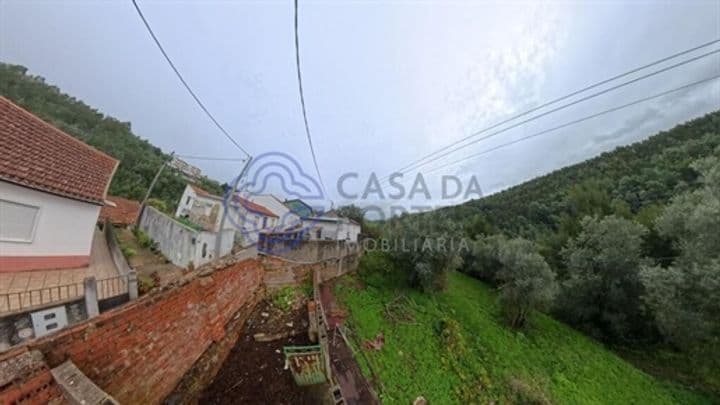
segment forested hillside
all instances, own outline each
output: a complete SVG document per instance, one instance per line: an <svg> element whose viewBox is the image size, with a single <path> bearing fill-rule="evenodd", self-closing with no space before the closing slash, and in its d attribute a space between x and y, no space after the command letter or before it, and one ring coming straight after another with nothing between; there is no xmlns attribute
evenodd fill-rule
<svg viewBox="0 0 720 405"><path fill-rule="evenodd" d="M64 93L57 87L46 83L43 77L29 75L23 66L0 63L0 95L4 96L65 132L120 160L120 163L108 193L137 200L143 199L152 179L160 166L169 156L147 141L132 134L130 122L121 122ZM180 197L186 183L184 179L170 170L166 170L159 180L151 197L162 200L168 208L172 208ZM201 180L203 186L210 191L222 193L222 189L217 182L205 178Z"/></svg>
<svg viewBox="0 0 720 405"><path fill-rule="evenodd" d="M408 283L428 292L447 287L447 275L456 268L497 288L502 311L509 328L528 329L534 311L542 310L627 355L648 370L720 394L720 259L720 112L715 112L657 134L642 142L620 148L574 166L567 167L482 199L432 212L393 219L384 225L384 237L405 240L408 247L441 238L464 238L469 241L466 249L460 246L453 250L389 251L395 267L407 274Z"/></svg>

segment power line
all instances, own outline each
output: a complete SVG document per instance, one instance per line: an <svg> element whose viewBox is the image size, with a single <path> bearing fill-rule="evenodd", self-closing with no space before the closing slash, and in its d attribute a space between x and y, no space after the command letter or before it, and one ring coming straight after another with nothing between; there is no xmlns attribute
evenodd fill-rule
<svg viewBox="0 0 720 405"><path fill-rule="evenodd" d="M484 136L434 157L421 164L412 165L404 171L399 172L404 174L411 170L419 168L438 160L453 153L468 147L471 145L490 138L527 123L572 106L615 90L679 67L714 54L720 53L720 48L706 53L683 61L655 71L589 95L569 103L560 106L553 109L531 117ZM383 181L389 180L389 176L388 178Z"/></svg>
<svg viewBox="0 0 720 405"><path fill-rule="evenodd" d="M477 131L467 136L448 145L426 155L395 171L400 172L417 167L416 165L439 153L449 149L454 146L507 123L548 106L567 99L584 92L645 69L678 57L720 42L720 39L716 39L696 46L646 64L587 86L579 90L570 93L537 106ZM569 104L568 107L574 104Z"/></svg>
<svg viewBox="0 0 720 405"><path fill-rule="evenodd" d="M557 130L589 120L607 114L661 97L720 78L720 75L716 75L650 96L635 100L631 102L587 116L523 137L496 146L468 156L442 165L431 169L427 174L432 173L443 168L464 162L499 149L519 143Z"/></svg>
<svg viewBox="0 0 720 405"><path fill-rule="evenodd" d="M237 158L215 157L202 156L188 155L181 155L179 154L175 156L185 159L199 160L214 161L243 161L248 160L245 158Z"/></svg>
<svg viewBox="0 0 720 405"><path fill-rule="evenodd" d="M298 0L294 0L294 31L295 39L296 61L297 74L299 91L305 130L313 161L316 172L324 193L326 194L325 186L321 176L316 156L311 137L308 121L304 96L300 63L300 58L298 24Z"/></svg>
<svg viewBox="0 0 720 405"><path fill-rule="evenodd" d="M215 118L205 106L183 77L166 52L148 22L141 10L136 0L131 0L138 14L155 43L170 66L184 86L200 107L224 135L231 142L240 150L248 156L250 155L225 129Z"/></svg>

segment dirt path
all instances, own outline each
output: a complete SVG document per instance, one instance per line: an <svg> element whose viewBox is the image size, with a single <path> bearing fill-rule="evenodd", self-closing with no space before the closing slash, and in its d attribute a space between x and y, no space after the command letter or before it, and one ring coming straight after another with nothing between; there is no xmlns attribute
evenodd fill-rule
<svg viewBox="0 0 720 405"><path fill-rule="evenodd" d="M307 335L307 314L305 301L297 303L294 309L285 313L274 307L267 301L263 301L256 308L248 320L245 328L239 340L228 356L213 382L202 394L199 403L206 404L269 404L308 405L322 404L328 389L325 385L309 387L300 387L296 385L289 370L284 370L283 346L311 344ZM273 334L293 331L300 333L296 336L268 342L256 342L252 336L257 333Z"/></svg>

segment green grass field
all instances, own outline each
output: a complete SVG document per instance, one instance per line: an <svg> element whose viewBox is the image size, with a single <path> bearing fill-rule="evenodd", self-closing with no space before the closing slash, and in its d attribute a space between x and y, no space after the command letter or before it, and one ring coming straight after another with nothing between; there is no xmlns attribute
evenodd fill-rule
<svg viewBox="0 0 720 405"><path fill-rule="evenodd" d="M468 403L494 403L619 404L705 404L713 402L700 394L659 381L639 370L583 335L543 314L534 314L531 326L521 333L507 328L500 319L494 292L478 281L459 273L450 274L447 291L433 295L426 295L403 287L401 282L386 274L361 269L360 283L349 277L338 283L335 289L340 303L348 309L350 337L363 372L371 379L384 403L410 404L420 394L433 404ZM385 335L385 344L380 352L360 348L360 342L374 338L379 331Z"/></svg>

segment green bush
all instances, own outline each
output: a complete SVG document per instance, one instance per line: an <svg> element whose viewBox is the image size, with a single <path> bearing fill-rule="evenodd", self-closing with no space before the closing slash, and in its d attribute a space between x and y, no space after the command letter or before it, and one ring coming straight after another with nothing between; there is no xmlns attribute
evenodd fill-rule
<svg viewBox="0 0 720 405"><path fill-rule="evenodd" d="M129 247L123 246L122 245L121 250L126 259L129 259L135 256L137 252L133 249Z"/></svg>
<svg viewBox="0 0 720 405"><path fill-rule="evenodd" d="M154 243L152 239L145 233L140 229L138 228L134 228L133 232L139 245L144 248L152 248L152 247Z"/></svg>
<svg viewBox="0 0 720 405"><path fill-rule="evenodd" d="M293 305L296 295L296 291L293 287L287 286L279 289L275 291L271 294L271 301L273 305L279 309L284 312L288 311Z"/></svg>
<svg viewBox="0 0 720 405"><path fill-rule="evenodd" d="M170 213L169 212L168 206L166 202L160 199L156 198L149 198L147 201L147 205L151 206L157 209L162 212L166 213Z"/></svg>

